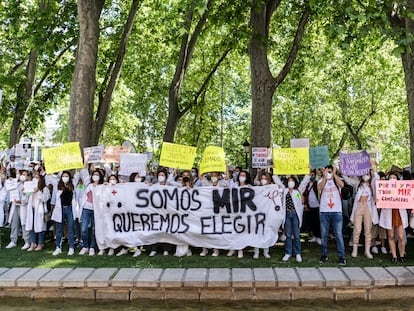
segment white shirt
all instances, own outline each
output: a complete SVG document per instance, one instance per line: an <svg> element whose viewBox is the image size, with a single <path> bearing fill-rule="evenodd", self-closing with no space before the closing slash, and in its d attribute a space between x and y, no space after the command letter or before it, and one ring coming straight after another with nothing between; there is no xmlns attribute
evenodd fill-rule
<svg viewBox="0 0 414 311"><path fill-rule="evenodd" d="M331 179L326 181L325 185L321 193L320 208L320 212L342 212L342 204L339 187L336 185L333 179ZM322 182L322 179L318 182L318 183Z"/></svg>

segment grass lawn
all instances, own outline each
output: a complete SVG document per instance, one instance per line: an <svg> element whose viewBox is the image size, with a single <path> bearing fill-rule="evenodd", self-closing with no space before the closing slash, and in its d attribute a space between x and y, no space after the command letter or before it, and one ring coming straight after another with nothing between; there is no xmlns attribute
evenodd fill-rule
<svg viewBox="0 0 414 311"><path fill-rule="evenodd" d="M284 252L284 244L280 242L270 249L271 259L264 259L261 252L259 260L252 259L253 249L249 248L244 251L244 258L239 259L235 256L231 257L226 256L226 251L222 250L219 257L211 257L211 253L205 257L200 257L198 248L193 248L193 256L185 257L163 256L159 254L153 257L149 257L147 252L143 252L141 256L133 258L132 253L122 256L98 256L78 255L79 249L75 250L75 255L70 257L66 255L68 247L67 243L64 244L62 254L56 257L51 255L55 247L53 241L46 241L45 248L42 252L28 252L19 249L24 244L19 237L18 247L10 249L5 248L9 241L9 228L0 228L1 239L0 260L0 267L48 267L53 268L98 267L116 267L121 268L125 267L140 268L234 268L275 267L338 267L335 240L329 241L329 263L319 264L320 252L320 246L315 243L304 242L307 236L302 234L302 251L303 263L297 263L293 257L289 262L281 262ZM390 260L391 256L382 254L374 255L374 259L368 259L363 255L363 247L359 247L359 255L356 259L350 256L351 249L348 245L349 238L345 238L347 266L357 267L401 265L413 265L414 261L410 256L410 238L408 245L408 262L403 264L392 264Z"/></svg>

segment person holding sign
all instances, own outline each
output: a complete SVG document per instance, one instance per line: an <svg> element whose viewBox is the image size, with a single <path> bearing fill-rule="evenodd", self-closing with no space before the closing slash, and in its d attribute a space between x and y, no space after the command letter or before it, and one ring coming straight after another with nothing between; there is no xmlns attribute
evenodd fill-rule
<svg viewBox="0 0 414 311"><path fill-rule="evenodd" d="M345 252L345 247L342 232L343 221L342 212L342 204L340 192L341 188L344 186L344 182L339 177L336 173L337 169L331 165L327 165L323 171L323 176L318 183L318 189L321 193L320 198L320 214L321 236L321 253L320 262L324 263L328 261L328 238L330 227L332 227L336 239L337 249L339 257L338 262L341 265L346 265Z"/></svg>
<svg viewBox="0 0 414 311"><path fill-rule="evenodd" d="M387 229L388 239L389 246L392 257L391 262L396 263L399 261L403 263L407 261L405 249L405 230L408 226L408 217L407 213L405 209L399 209L383 208L381 211L379 223L380 227ZM398 173L390 173L388 176L388 180L395 181L399 179ZM397 257L395 237L395 231L397 234L399 256L399 260Z"/></svg>
<svg viewBox="0 0 414 311"><path fill-rule="evenodd" d="M372 181L375 186L375 178L371 179L371 173L362 176L358 179L352 179L347 176L343 176L345 182L357 189L357 190L350 219L354 225L353 234L353 249L351 255L353 258L357 257L359 240L362 229L362 223L364 224L365 244L365 255L368 259L372 259L373 257L370 251L371 243L371 237L372 225L378 224L378 213L376 208L372 184Z"/></svg>
<svg viewBox="0 0 414 311"><path fill-rule="evenodd" d="M53 199L55 200L50 203L56 207L53 209L52 218L56 223L56 248L52 255L56 256L62 253L62 247L61 242L63 234L65 221L66 220L68 234L69 248L67 255L70 256L74 255L74 227L75 213L73 212L76 203L74 183L73 184L71 172L67 171L63 171L61 175L60 179L58 183L56 195Z"/></svg>
<svg viewBox="0 0 414 311"><path fill-rule="evenodd" d="M26 230L30 230L30 240L31 244L27 251L39 251L43 249L44 245L44 240L46 229L46 222L44 217L47 212L47 202L51 197L49 188L45 184L45 178L37 173L34 173L33 180L38 182L37 186L34 191L29 197L28 204L28 212L26 220Z"/></svg>

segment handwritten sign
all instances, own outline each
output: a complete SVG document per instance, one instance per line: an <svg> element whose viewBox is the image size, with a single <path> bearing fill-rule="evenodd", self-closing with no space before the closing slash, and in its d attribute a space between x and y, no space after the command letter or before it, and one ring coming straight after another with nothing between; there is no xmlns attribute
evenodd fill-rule
<svg viewBox="0 0 414 311"><path fill-rule="evenodd" d="M268 165L268 148L264 147L253 147L252 150L252 168L266 168Z"/></svg>
<svg viewBox="0 0 414 311"><path fill-rule="evenodd" d="M309 148L310 146L310 142L309 138L300 138L296 139L290 139L290 147L293 148Z"/></svg>
<svg viewBox="0 0 414 311"><path fill-rule="evenodd" d="M309 148L277 148L273 149L274 165L274 173L279 175L298 174L308 174L310 169L309 156Z"/></svg>
<svg viewBox="0 0 414 311"><path fill-rule="evenodd" d="M376 200L377 208L407 209L414 209L414 180L376 180Z"/></svg>
<svg viewBox="0 0 414 311"><path fill-rule="evenodd" d="M101 162L102 160L103 155L104 151L104 145L98 145L100 146L96 146L83 148L84 156L85 159L88 159L88 163L94 163Z"/></svg>
<svg viewBox="0 0 414 311"><path fill-rule="evenodd" d="M184 169L189 170L193 167L194 161L196 154L196 147L182 145L165 142L163 142L162 147L160 158L160 165L163 166L174 168Z"/></svg>
<svg viewBox="0 0 414 311"><path fill-rule="evenodd" d="M80 147L78 142L70 142L58 147L43 149L43 156L46 168L47 173L51 173L78 168L82 168L83 166Z"/></svg>
<svg viewBox="0 0 414 311"><path fill-rule="evenodd" d="M371 163L369 154L364 150L357 153L350 153L348 154L344 153L340 153L340 169L342 174L348 176L361 176L369 173L371 167Z"/></svg>
<svg viewBox="0 0 414 311"><path fill-rule="evenodd" d="M25 159L30 159L31 157L31 149L30 144L16 144L15 147L15 153L16 157L19 157Z"/></svg>
<svg viewBox="0 0 414 311"><path fill-rule="evenodd" d="M38 187L38 182L36 178L35 180L29 181L25 181L23 186L24 192L25 193L33 193L36 188Z"/></svg>
<svg viewBox="0 0 414 311"><path fill-rule="evenodd" d="M315 147L311 147L309 151L310 157L310 164L312 169L324 168L325 167L330 164L328 146L319 146Z"/></svg>
<svg viewBox="0 0 414 311"><path fill-rule="evenodd" d="M215 146L208 146L205 150L202 157L199 170L200 170L200 174L203 174L207 172L226 172L225 154L223 148Z"/></svg>
<svg viewBox="0 0 414 311"><path fill-rule="evenodd" d="M131 149L131 147L129 146L108 146L104 148L103 158L104 162L109 163L119 163L120 161L120 154L125 153L129 153Z"/></svg>
<svg viewBox="0 0 414 311"><path fill-rule="evenodd" d="M146 176L147 156L147 154L127 153L121 153L120 156L120 170L119 174L123 176L128 176L132 174L133 173L139 173L140 176Z"/></svg>

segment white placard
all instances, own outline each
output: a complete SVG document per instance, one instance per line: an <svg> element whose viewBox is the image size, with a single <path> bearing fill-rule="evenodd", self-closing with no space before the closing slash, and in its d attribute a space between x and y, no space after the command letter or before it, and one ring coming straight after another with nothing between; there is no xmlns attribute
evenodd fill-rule
<svg viewBox="0 0 414 311"><path fill-rule="evenodd" d="M83 148L84 156L85 160L86 158L88 159L88 163L97 163L102 161L104 150L104 145L98 145L100 146L96 146Z"/></svg>
<svg viewBox="0 0 414 311"><path fill-rule="evenodd" d="M16 178L12 178L14 179L6 179L5 182L5 187L7 191L11 191L15 189L17 189L18 183Z"/></svg>
<svg viewBox="0 0 414 311"><path fill-rule="evenodd" d="M20 200L19 193L17 189L16 189L9 191L9 198L10 202L18 201Z"/></svg>
<svg viewBox="0 0 414 311"><path fill-rule="evenodd" d="M120 169L119 174L124 176L128 176L132 174L133 173L139 173L140 176L146 176L147 156L147 154L127 153L121 153L120 156Z"/></svg>
<svg viewBox="0 0 414 311"><path fill-rule="evenodd" d="M28 181L24 182L23 189L24 191L22 192L27 193L33 193L38 186L38 181L36 180Z"/></svg>
<svg viewBox="0 0 414 311"><path fill-rule="evenodd" d="M252 150L252 168L266 168L268 165L268 155L269 151L268 148L264 147L253 147Z"/></svg>
<svg viewBox="0 0 414 311"><path fill-rule="evenodd" d="M310 146L310 142L309 138L301 138L299 139L291 139L290 142L290 147L293 148L309 148Z"/></svg>

